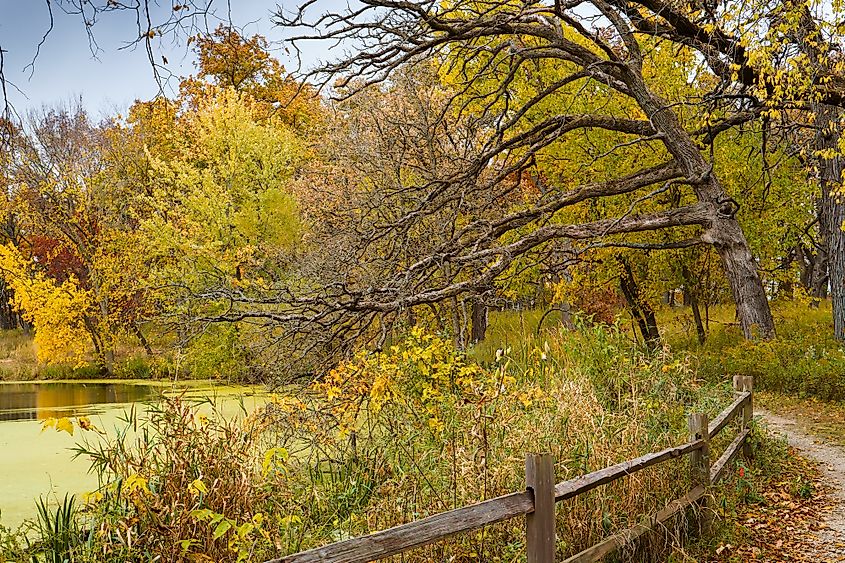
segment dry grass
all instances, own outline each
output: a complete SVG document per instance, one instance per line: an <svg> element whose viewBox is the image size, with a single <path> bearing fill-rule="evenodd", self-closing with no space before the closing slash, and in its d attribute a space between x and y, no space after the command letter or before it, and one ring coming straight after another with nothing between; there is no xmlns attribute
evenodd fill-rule
<svg viewBox="0 0 845 563"><path fill-rule="evenodd" d="M280 555L367 533L524 488L524 455L529 452L552 452L558 481L687 441L687 415L693 411L717 415L732 399L729 384L702 382L692 357L663 350L644 354L619 330L583 325L576 332L553 328L537 336L524 332L478 368L438 338L409 343L343 373L350 386L339 390L348 403L332 397L325 387L288 388L245 426L237 422L203 421L197 411L177 402L163 405L149 417L129 420L126 427L101 445L86 448L85 454L99 461L106 496L88 512L101 531L95 548L103 561L125 561L161 556L170 561L197 560L236 561L244 549L254 560L260 554ZM686 459L658 465L557 506L558 554L562 559L626 527L690 489ZM405 554L396 561L518 561L524 554L523 520L515 519ZM618 556L625 561L684 561L688 537L697 530L684 517ZM714 501L728 507L746 503L748 490L725 487ZM150 492L117 496L134 474L140 476ZM248 529L244 541L232 541L235 528L251 523L260 512L265 530ZM374 403L374 382L385 375L384 365L396 366L379 401ZM339 424L346 404L357 405L352 429ZM713 446L715 456L733 436L728 430ZM475 381L460 385L452 376L462 376L467 368ZM126 549L127 530L131 530L135 549ZM271 474L264 471L269 452L273 461ZM748 482L763 476L749 469ZM140 443L129 440L137 427ZM218 536L220 522L231 522ZM197 478L207 492L197 492ZM706 551L709 539L697 547Z"/></svg>
<svg viewBox="0 0 845 563"><path fill-rule="evenodd" d="M102 378L103 374L94 363L94 356L90 353L81 366L67 363L46 364L38 361L36 347L32 335L20 330L0 330L0 381L26 381L42 379L49 380L95 379ZM116 344L114 377L122 379L147 379L161 376L169 377L170 367L165 350L170 343L166 339L159 338L155 340L156 358L150 358L134 338L122 338Z"/></svg>
<svg viewBox="0 0 845 563"><path fill-rule="evenodd" d="M440 396L438 416L446 427L434 432L418 402L399 399L413 393L415 378L393 382L402 392L375 412L365 410L354 445L333 436L330 416L307 424L310 416L279 419L280 427L305 429L285 436L287 440L314 440L308 454L291 460L291 478L308 477L295 486L309 492L304 503L290 509L312 526L299 545L288 546L293 551L369 532L524 488L524 453L543 451L555 455L557 480L573 477L687 440L687 412L703 410L714 416L731 401L727 386L702 386L687 360L664 353L649 357L633 349L623 335L597 327L584 327L581 332L549 332L539 349L526 344L517 357L503 356L487 369L501 369L515 379L519 394L541 389L542 399L527 403L508 393L486 402L463 396ZM686 461L682 460L651 468L558 506L559 556L568 556L633 523L690 489ZM426 547L396 559L404 561L503 561L518 560L523 550L523 523L518 519ZM662 536L646 538L645 545L624 555L625 560L662 561L689 531L687 520L679 519ZM723 447L733 436L725 436L715 447Z"/></svg>
<svg viewBox="0 0 845 563"><path fill-rule="evenodd" d="M0 380L27 380L34 379L38 371L38 365L35 346L31 335L27 334L21 330L8 330L0 332Z"/></svg>

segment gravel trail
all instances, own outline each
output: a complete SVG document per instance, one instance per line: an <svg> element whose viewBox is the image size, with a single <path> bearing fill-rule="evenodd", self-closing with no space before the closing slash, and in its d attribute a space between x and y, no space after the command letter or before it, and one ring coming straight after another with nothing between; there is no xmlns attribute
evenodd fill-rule
<svg viewBox="0 0 845 563"><path fill-rule="evenodd" d="M770 429L777 433L784 435L790 445L797 450L805 457L819 462L826 479L833 488L830 498L837 503L833 509L826 514L823 523L825 528L817 532L810 539L806 555L815 557L819 563L834 562L845 562L845 449L838 446L824 443L812 435L804 431L797 420L772 413L755 406L755 415L760 416Z"/></svg>

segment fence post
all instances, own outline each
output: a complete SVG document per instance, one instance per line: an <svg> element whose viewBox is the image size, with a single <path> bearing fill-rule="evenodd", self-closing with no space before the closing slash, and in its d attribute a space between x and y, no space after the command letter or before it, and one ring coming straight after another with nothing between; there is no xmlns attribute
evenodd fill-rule
<svg viewBox="0 0 845 563"><path fill-rule="evenodd" d="M742 417L742 429L743 431L749 428L753 417L753 376L740 376L738 375L733 377L733 386L735 391L740 392L749 392L751 395L743 408ZM747 438L743 444L743 455L746 459L750 459L753 455L752 448Z"/></svg>
<svg viewBox="0 0 845 563"><path fill-rule="evenodd" d="M555 530L554 462L551 454L528 454L526 458L526 487L533 492L534 502L534 511L526 515L526 543L527 563L553 563L556 549Z"/></svg>
<svg viewBox="0 0 845 563"><path fill-rule="evenodd" d="M709 416L705 413L694 413L689 415L688 423L690 434L690 441L704 440L703 446L690 454L690 467L693 486L700 485L704 487L709 487L710 481L709 422ZM710 518L707 513L705 497L697 501L699 511L698 520L700 529L705 532L710 524Z"/></svg>

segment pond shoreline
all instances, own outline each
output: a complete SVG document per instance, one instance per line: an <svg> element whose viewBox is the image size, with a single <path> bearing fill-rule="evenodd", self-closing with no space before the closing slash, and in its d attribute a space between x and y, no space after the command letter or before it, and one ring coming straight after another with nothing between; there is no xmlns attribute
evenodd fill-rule
<svg viewBox="0 0 845 563"><path fill-rule="evenodd" d="M79 440L79 431L72 436L43 426L46 420L61 418L88 418L98 428L109 430L118 426L127 411L152 403L162 396L180 393L197 402L214 402L223 413L238 414L241 402L249 409L263 402L268 392L261 386L230 385L210 380L141 380L93 379L78 380L0 381L0 451L14 453L0 457L0 525L13 528L35 515L36 500L42 496L61 499L65 493L80 495L97 489L96 477L88 473L89 462L83 458L75 459L71 450Z"/></svg>

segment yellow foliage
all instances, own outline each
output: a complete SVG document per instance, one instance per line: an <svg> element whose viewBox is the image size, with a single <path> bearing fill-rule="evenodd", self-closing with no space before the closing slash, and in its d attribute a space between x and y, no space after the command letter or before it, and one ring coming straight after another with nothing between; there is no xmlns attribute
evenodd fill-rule
<svg viewBox="0 0 845 563"><path fill-rule="evenodd" d="M262 467L262 474L265 478L272 472L283 470L286 462L289 456L288 452L285 448L279 447L273 447L265 452Z"/></svg>
<svg viewBox="0 0 845 563"><path fill-rule="evenodd" d="M304 146L292 130L277 120L262 117L259 105L247 95L230 88L209 87L194 99L194 110L179 117L173 128L183 142L173 154L148 153L152 179L156 186L148 203L157 211L141 224L142 235L164 269L153 274L169 282L190 283L207 271L225 271L232 281L242 287L262 284L261 280L249 278L265 258L294 247L302 234L297 202L286 186L305 155ZM189 265L173 257L182 257Z"/></svg>
<svg viewBox="0 0 845 563"><path fill-rule="evenodd" d="M354 429L361 407L375 415L391 404L409 406L426 417L428 429L438 434L446 426L444 420L450 404L459 403L486 404L509 392L515 378L506 373L506 365L489 372L456 351L450 340L427 333L419 327L414 327L403 343L390 347L387 351L374 354L362 353L331 371L325 379L314 385L320 396L332 406L332 411L340 422L340 434L345 435ZM525 405L539 396L524 393L513 398Z"/></svg>
<svg viewBox="0 0 845 563"><path fill-rule="evenodd" d="M188 487L188 492L193 496L198 496L201 494L207 494L208 492L207 487L201 478L198 478L190 483Z"/></svg>
<svg viewBox="0 0 845 563"><path fill-rule="evenodd" d="M39 361L50 363L66 361L81 362L86 348L87 334L85 330L85 315L90 306L91 298L88 292L79 287L75 279L71 277L59 284L34 268L17 249L9 245L0 245L0 275L13 291L13 306L26 320L32 323L35 329L35 342Z"/></svg>
<svg viewBox="0 0 845 563"><path fill-rule="evenodd" d="M99 491L95 491L91 492L87 492L83 494L83 502L88 506L94 505L100 502L104 499L104 494Z"/></svg>
<svg viewBox="0 0 845 563"><path fill-rule="evenodd" d="M148 495L152 494L149 488L147 479L136 473L129 476L123 481L122 488L122 493L130 495L140 495L144 494Z"/></svg>
<svg viewBox="0 0 845 563"><path fill-rule="evenodd" d="M72 422L67 417L55 418L51 417L44 420L42 424L42 432L48 428L54 428L58 431L64 431L71 435L74 433L74 427Z"/></svg>

